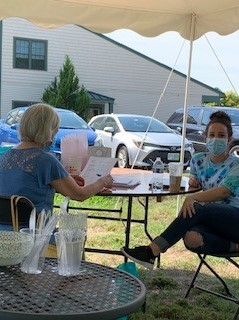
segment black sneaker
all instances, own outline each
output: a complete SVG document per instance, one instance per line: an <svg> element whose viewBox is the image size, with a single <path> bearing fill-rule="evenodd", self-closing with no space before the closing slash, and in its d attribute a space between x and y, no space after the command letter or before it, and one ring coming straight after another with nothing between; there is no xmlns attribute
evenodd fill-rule
<svg viewBox="0 0 239 320"><path fill-rule="evenodd" d="M121 252L128 258L141 265L149 269L153 269L155 260L156 258L153 254L151 248L148 246L140 246L132 249L124 247L121 248Z"/></svg>

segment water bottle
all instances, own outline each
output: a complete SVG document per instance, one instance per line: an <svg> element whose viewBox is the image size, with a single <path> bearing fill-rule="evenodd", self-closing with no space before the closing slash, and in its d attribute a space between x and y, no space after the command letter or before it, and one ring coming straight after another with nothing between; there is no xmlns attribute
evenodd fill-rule
<svg viewBox="0 0 239 320"><path fill-rule="evenodd" d="M163 188L163 178L164 168L164 164L161 159L160 157L157 157L153 164L152 168L154 175L153 179L154 183L154 189L158 189L162 190Z"/></svg>

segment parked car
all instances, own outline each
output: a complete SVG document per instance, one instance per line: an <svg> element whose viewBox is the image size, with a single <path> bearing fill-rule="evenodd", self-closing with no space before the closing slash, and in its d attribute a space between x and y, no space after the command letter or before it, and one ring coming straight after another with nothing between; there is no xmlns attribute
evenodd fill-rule
<svg viewBox="0 0 239 320"><path fill-rule="evenodd" d="M52 151L56 152L56 153L60 152L60 145L62 137L73 133L81 133L83 132L87 134L88 142L88 146L95 145L101 145L101 139L93 129L79 116L75 113L69 110L65 109L56 108L57 113L60 117L60 127L56 137L55 145L51 147ZM20 107L14 109L9 112L5 118L0 120L0 144L16 144L20 142L19 137L17 127L18 129L19 122L24 112L28 107Z"/></svg>
<svg viewBox="0 0 239 320"><path fill-rule="evenodd" d="M118 157L118 166L122 168L130 166L134 163L134 159L138 157L134 165L138 167L151 167L156 158L157 157L161 157L162 161L166 164L173 161L179 161L181 146L181 135L176 133L165 124L153 118L150 124L151 117L149 116L126 114L106 114L93 117L88 124L94 128L101 138L102 138L104 146L112 148L112 157ZM192 144L186 141L185 148L185 167L188 164L193 152ZM139 148L142 142L149 124L150 125L149 130L141 150Z"/></svg>
<svg viewBox="0 0 239 320"><path fill-rule="evenodd" d="M186 129L186 135L187 139L191 141L196 152L206 151L206 146L204 133L206 126L210 119L210 115L214 112L221 110L226 112L230 117L232 121L233 133L233 140L230 146L230 152L239 157L239 108L233 107L227 107L217 106L213 107L209 106L201 106L192 106L188 107L188 113ZM183 118L184 111L182 107L174 112L166 122L169 127L181 133L182 132Z"/></svg>

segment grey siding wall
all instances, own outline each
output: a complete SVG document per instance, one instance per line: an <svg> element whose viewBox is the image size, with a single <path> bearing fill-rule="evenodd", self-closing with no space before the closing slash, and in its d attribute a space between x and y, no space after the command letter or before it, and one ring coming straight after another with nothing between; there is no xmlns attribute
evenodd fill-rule
<svg viewBox="0 0 239 320"><path fill-rule="evenodd" d="M114 113L135 113L148 115L152 114L169 75L170 70L123 47L77 26L71 25L61 27L57 29L48 30L37 27L25 20L13 18L3 21L3 40L1 118L11 109L13 100L30 101L40 101L44 89L58 73L64 62L67 53L71 58L81 82L89 90L111 97L115 99ZM13 69L13 36L18 37L48 40L48 64L47 71L40 71ZM184 104L185 77L174 72L167 90L156 113L156 117L165 122L173 111ZM214 91L202 85L191 81L190 90L189 104L201 104L202 95L216 95Z"/></svg>

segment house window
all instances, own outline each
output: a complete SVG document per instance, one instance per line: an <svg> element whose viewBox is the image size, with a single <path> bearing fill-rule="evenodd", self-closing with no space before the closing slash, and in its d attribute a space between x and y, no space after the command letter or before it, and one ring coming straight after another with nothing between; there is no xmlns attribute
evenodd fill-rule
<svg viewBox="0 0 239 320"><path fill-rule="evenodd" d="M26 69L39 70L46 70L47 68L47 41L42 40L38 40L19 38L14 38L14 68Z"/></svg>

